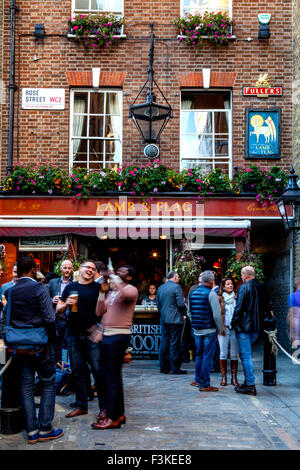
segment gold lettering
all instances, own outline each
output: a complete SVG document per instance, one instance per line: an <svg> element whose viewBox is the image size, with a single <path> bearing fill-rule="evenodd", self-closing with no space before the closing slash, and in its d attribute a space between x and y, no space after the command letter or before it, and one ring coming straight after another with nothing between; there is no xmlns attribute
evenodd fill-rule
<svg viewBox="0 0 300 470"><path fill-rule="evenodd" d="M183 211L186 212L191 212L192 205L189 203L183 203L182 206ZM187 208L185 207L188 206Z"/></svg>
<svg viewBox="0 0 300 470"><path fill-rule="evenodd" d="M125 207L125 202L124 200L120 206L119 202L115 202L115 211L118 212L116 211L120 212L120 211L124 213L125 213L126 208Z"/></svg>
<svg viewBox="0 0 300 470"><path fill-rule="evenodd" d="M114 209L111 203L109 202L108 202L104 210L104 212L108 212L109 211L114 212Z"/></svg>
<svg viewBox="0 0 300 470"><path fill-rule="evenodd" d="M128 202L128 211L135 211L135 204L132 202Z"/></svg>

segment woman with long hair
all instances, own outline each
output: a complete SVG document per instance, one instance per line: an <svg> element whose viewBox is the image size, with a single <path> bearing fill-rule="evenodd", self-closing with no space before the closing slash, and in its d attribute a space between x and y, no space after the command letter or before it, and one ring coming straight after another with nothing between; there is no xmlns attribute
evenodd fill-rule
<svg viewBox="0 0 300 470"><path fill-rule="evenodd" d="M227 386L227 367L228 349L230 346L231 374L231 384L235 386L239 385L237 379L238 355L238 344L235 331L229 327L234 311L236 303L236 296L234 289L233 280L229 277L227 277L222 280L220 292L219 293L222 310L223 322L224 329L222 334L218 335L218 339L220 348L220 359L221 379L220 386Z"/></svg>

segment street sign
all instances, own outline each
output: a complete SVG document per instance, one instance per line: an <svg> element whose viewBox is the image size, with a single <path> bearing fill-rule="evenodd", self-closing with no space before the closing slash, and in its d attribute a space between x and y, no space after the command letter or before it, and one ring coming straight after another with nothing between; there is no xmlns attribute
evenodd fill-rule
<svg viewBox="0 0 300 470"><path fill-rule="evenodd" d="M61 110L65 108L65 89L49 88L22 88L22 109L48 110Z"/></svg>

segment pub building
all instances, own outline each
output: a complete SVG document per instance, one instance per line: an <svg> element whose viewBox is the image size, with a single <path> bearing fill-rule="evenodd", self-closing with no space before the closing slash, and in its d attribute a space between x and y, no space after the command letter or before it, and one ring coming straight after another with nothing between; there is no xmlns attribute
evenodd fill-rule
<svg viewBox="0 0 300 470"><path fill-rule="evenodd" d="M292 118L292 1L285 1L285 23L283 29L281 0L270 0L263 12L256 0L158 0L143 3L133 0L68 0L58 5L46 1L4 0L3 35L4 40L2 78L10 96L2 106L1 179L17 165L45 162L72 172L72 168L85 168L89 171L133 165L144 166L153 158L177 171L200 168L204 175L219 168L232 179L235 166L254 164L269 168L275 165L288 172L292 158L291 126ZM40 270L45 274L52 271L58 255L67 249L70 259L77 255L112 263L114 268L126 263L137 269L136 285L140 274L152 282L154 274L161 281L174 265L174 251L184 239L189 241L191 253L205 257L200 269L214 269L221 279L225 274L232 251L242 252L246 244L263 256L265 277L277 319L278 338L282 345L287 345L288 339L286 331L287 298L292 289L291 249L276 204L258 202L255 191L223 194L212 193L199 200L197 194L179 189L175 192L158 192L146 204L144 197L121 191L112 191L82 199L60 195L0 192L0 243L5 244L7 270L1 282L9 280L13 262L28 253L40 261ZM157 357L159 322L155 312L137 306L133 335L135 357ZM80 39L78 33L84 15L102 14L109 11L126 21L107 43L97 36L97 28ZM192 33L173 24L178 17L209 13L213 19L216 11L225 12L230 21L226 26L225 15L211 39L209 27L201 33L202 41L197 40L200 22ZM186 40L194 34L194 43ZM144 101L140 105L137 98L143 97Z"/></svg>

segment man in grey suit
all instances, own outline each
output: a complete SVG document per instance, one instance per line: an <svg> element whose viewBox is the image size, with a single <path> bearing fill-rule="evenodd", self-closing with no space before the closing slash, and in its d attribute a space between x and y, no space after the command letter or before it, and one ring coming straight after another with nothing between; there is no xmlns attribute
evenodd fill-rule
<svg viewBox="0 0 300 470"><path fill-rule="evenodd" d="M56 306L59 301L64 289L68 284L72 282L73 265L70 260L64 260L61 264L60 269L62 276L58 278L51 279L48 285L50 295L53 305L54 311L56 311ZM56 361L58 362L62 361L62 350L65 337L66 323L66 319L65 315L56 316L56 321L57 337L55 345Z"/></svg>
<svg viewBox="0 0 300 470"><path fill-rule="evenodd" d="M180 369L181 364L180 353L180 340L183 328L183 324L186 317L184 314L186 308L185 301L181 287L179 284L179 276L175 271L171 271L167 276L167 282L159 287L157 293L157 306L160 313L161 333L161 338L159 355L160 373L186 374L186 371Z"/></svg>

